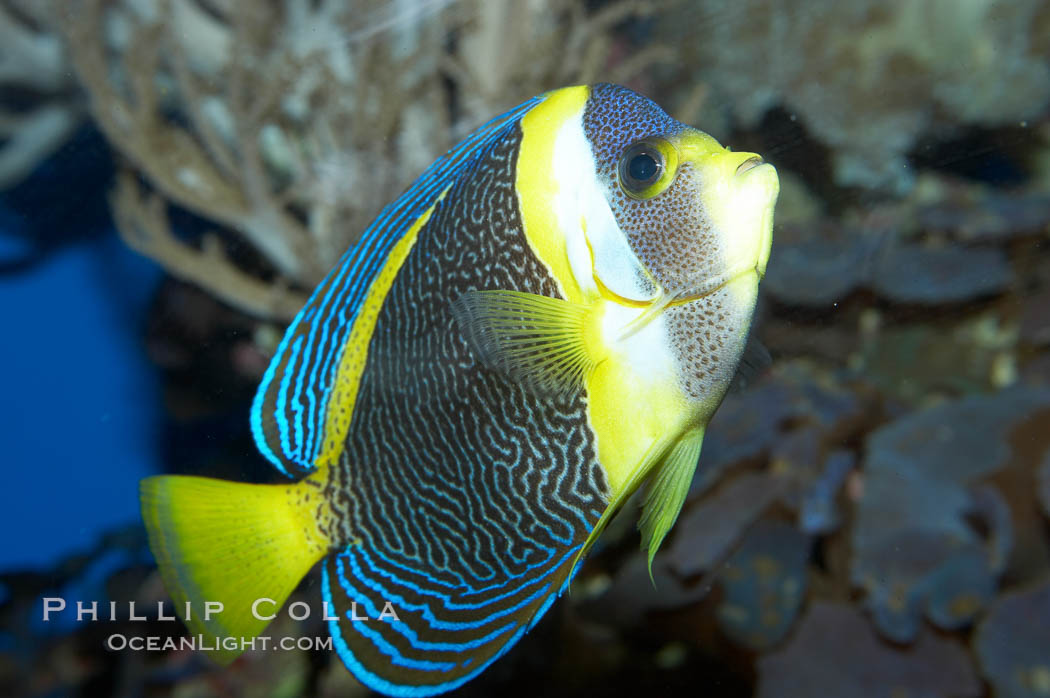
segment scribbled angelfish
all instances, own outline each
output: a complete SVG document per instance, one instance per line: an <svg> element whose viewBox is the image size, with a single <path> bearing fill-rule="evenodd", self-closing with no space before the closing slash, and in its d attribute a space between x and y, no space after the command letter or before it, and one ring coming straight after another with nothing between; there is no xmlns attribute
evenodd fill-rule
<svg viewBox="0 0 1050 698"><path fill-rule="evenodd" d="M609 519L643 482L647 483L640 525L650 560L676 519L696 467L704 429L730 383L744 349L760 279L767 263L778 180L775 170L754 154L729 152L708 135L674 121L649 100L621 87L602 84L561 89L536 97L484 125L436 162L374 221L317 289L289 328L258 390L250 420L259 449L293 484L255 485L191 477L153 477L142 483L142 510L161 573L179 611L193 603L188 628L209 638L257 636L267 624L250 613L254 599L284 601L314 564L323 560L321 595L340 618L329 622L334 646L349 669L370 688L392 695L423 696L449 691L473 678L511 647L565 589L577 564ZM203 601L222 601L226 610L203 621ZM388 601L400 620L376 620ZM350 603L373 620L353 622ZM230 662L238 652L223 651L215 658Z"/></svg>

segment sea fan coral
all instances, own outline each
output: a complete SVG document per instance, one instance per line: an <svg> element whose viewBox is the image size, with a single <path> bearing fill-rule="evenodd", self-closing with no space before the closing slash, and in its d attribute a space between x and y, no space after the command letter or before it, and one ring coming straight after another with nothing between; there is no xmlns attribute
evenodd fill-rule
<svg viewBox="0 0 1050 698"><path fill-rule="evenodd" d="M51 0L0 0L0 190L17 184L44 158L62 145L84 118L85 109L70 68L69 57L56 29L60 6Z"/></svg>
<svg viewBox="0 0 1050 698"><path fill-rule="evenodd" d="M304 298L288 288L312 288L379 210L438 155L482 121L527 98L557 86L605 78L620 82L654 61L669 58L664 47L645 51L611 68L610 28L627 17L656 11L643 3L615 2L591 14L579 3L562 0L535 2L362 2L294 0L236 5L230 0L77 0L65 26L76 69L90 98L92 115L109 141L129 162L112 199L121 232L131 246L161 262L175 276L196 283L241 310L262 318L290 319ZM217 235L207 235L199 247L186 243L168 223L168 203L177 204L248 241L280 280L236 266ZM135 182L140 174L150 187Z"/></svg>

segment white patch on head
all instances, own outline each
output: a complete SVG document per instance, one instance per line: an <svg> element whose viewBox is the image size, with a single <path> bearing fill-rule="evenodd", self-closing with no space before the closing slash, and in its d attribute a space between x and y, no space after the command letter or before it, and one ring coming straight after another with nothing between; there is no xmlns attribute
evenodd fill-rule
<svg viewBox="0 0 1050 698"><path fill-rule="evenodd" d="M591 258L582 224L584 218L581 209L581 180L594 178L594 163L582 129L582 112L564 123L557 133L553 150L552 175L557 184L557 194L551 203L560 229L565 236L568 261L573 274L582 291L589 295L598 292L594 282Z"/></svg>
<svg viewBox="0 0 1050 698"><path fill-rule="evenodd" d="M551 205L566 239L568 261L578 284L585 293L596 292L595 277L613 293L623 298L639 301L653 300L657 294L657 286L631 248L626 237L618 225L596 176L596 168L589 142L586 138L580 113L565 122L559 130L555 140L552 177L558 182L558 193Z"/></svg>
<svg viewBox="0 0 1050 698"><path fill-rule="evenodd" d="M647 377L653 383L677 377L677 359L670 344L665 315L661 315L651 320L638 330L624 337L626 327L644 312L644 308L625 306L610 301L604 303L601 330L602 340L605 346L617 357L617 361L631 367L635 375Z"/></svg>

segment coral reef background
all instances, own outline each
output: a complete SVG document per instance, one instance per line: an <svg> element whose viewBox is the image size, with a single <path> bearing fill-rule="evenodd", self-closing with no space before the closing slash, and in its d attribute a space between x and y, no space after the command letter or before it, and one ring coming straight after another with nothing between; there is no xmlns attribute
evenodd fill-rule
<svg viewBox="0 0 1050 698"><path fill-rule="evenodd" d="M614 521L564 601L512 652L460 695L544 695L873 696L1050 696L1050 3L1040 0L458 0L0 0L0 305L7 321L0 356L6 370L0 420L7 485L0 496L6 538L0 553L0 692L4 695L364 695L364 690L327 651L250 652L225 670L185 651L107 651L110 634L180 637L183 626L156 617L165 596L137 520L136 480L154 472L198 473L262 482L272 476L252 445L246 414L252 393L284 327L310 289L368 221L435 157L488 117L549 88L601 79L628 84L736 149L756 150L777 166L783 180L772 254L755 331L774 357L773 367L727 398L709 431L687 507L648 577L631 514ZM76 623L75 613L41 621L44 596L119 602L116 620ZM325 636L319 612L300 622L282 614L269 634ZM316 605L317 580L309 576L295 597ZM147 621L131 620L127 601L145 609Z"/></svg>

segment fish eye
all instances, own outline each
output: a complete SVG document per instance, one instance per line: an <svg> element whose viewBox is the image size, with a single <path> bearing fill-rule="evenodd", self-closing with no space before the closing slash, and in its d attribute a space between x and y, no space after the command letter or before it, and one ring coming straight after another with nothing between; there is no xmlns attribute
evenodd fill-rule
<svg viewBox="0 0 1050 698"><path fill-rule="evenodd" d="M668 143L651 139L647 139L633 144L626 149L620 159L619 168L619 182L625 193L634 198L651 198L663 191L673 175L673 167L669 167L668 158L669 151L673 151L673 147Z"/></svg>
<svg viewBox="0 0 1050 698"><path fill-rule="evenodd" d="M629 191L639 193L654 183L658 178L664 166L662 154L651 144L643 141L635 144L627 149L621 159L620 172L621 181Z"/></svg>

